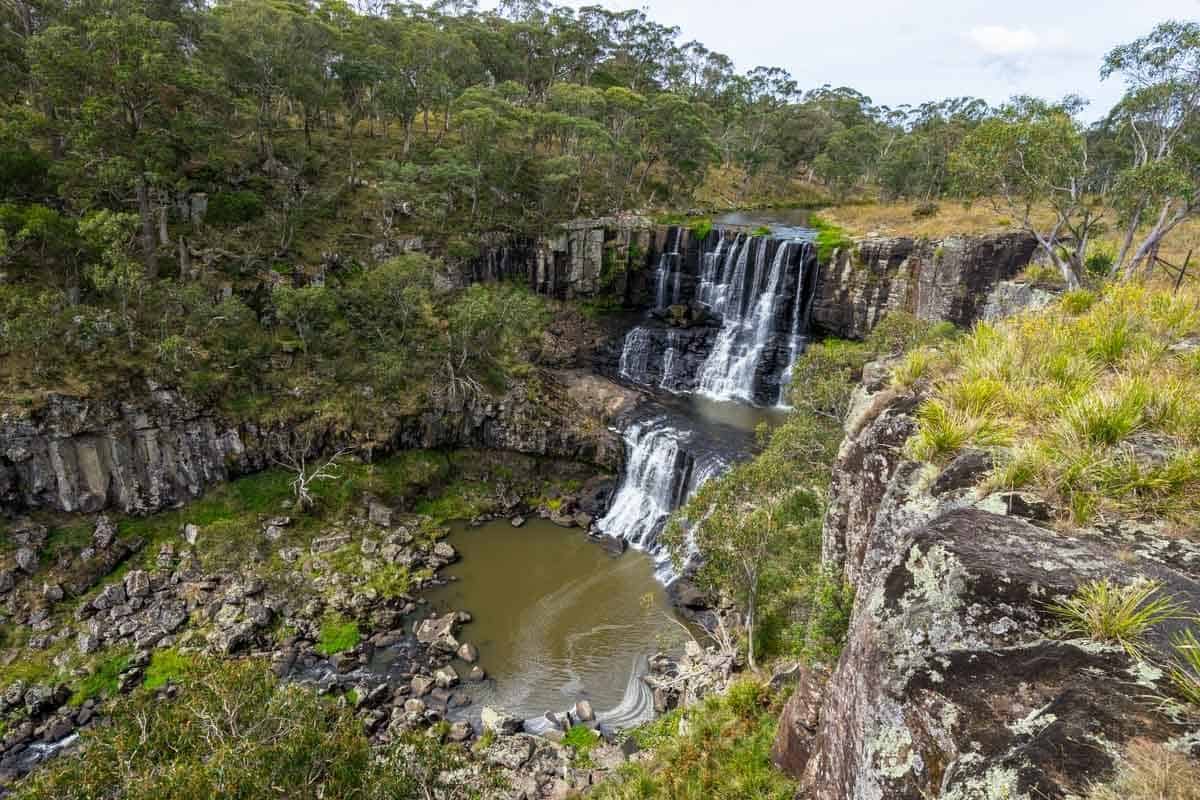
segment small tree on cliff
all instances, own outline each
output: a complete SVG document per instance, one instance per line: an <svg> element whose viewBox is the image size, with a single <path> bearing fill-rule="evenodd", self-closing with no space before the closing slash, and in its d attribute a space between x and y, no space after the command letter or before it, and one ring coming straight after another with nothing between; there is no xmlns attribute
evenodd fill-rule
<svg viewBox="0 0 1200 800"><path fill-rule="evenodd" d="M780 551L788 534L789 503L797 493L795 486L783 485L793 473L779 466L774 459L763 457L737 466L719 480L708 482L687 507L688 519L674 522L663 535L678 567L694 552L700 560L693 579L710 594L731 599L742 612L748 640L748 660L752 670L757 668L755 639L760 610L771 571L772 560Z"/></svg>
<svg viewBox="0 0 1200 800"><path fill-rule="evenodd" d="M986 199L998 213L1016 221L1036 238L1049 261L1059 269L1069 289L1079 287L1089 241L1100 225L1103 210L1093 189L1085 137L1071 114L1081 103L1072 97L1057 106L1030 98L1019 98L977 126L951 155L951 168L959 187L968 197Z"/></svg>

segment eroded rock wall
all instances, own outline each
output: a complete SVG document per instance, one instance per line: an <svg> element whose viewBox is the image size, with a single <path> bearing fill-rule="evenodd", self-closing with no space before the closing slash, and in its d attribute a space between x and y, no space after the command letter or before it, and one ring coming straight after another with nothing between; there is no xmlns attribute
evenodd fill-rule
<svg viewBox="0 0 1200 800"><path fill-rule="evenodd" d="M1038 245L1032 236L1015 233L972 237L951 237L938 241L903 238L865 238L852 247L836 251L828 264L823 264L812 309L812 323L817 330L844 338L863 338L890 310L906 310L921 319L968 325L980 317L989 292L999 282L1017 275L1031 260Z"/></svg>

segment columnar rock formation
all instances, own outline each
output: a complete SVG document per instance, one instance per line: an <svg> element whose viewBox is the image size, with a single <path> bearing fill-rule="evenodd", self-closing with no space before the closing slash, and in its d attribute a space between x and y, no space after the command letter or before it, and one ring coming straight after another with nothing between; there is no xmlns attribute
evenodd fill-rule
<svg viewBox="0 0 1200 800"><path fill-rule="evenodd" d="M822 332L846 338L862 338L890 310L904 310L926 320L943 320L966 326L981 316L986 297L998 282L1013 277L1028 264L1038 246L1032 235L1013 233L975 237L951 237L939 241L905 238L866 238L852 247L839 249L827 264L823 264L812 316L813 325Z"/></svg>
<svg viewBox="0 0 1200 800"><path fill-rule="evenodd" d="M305 419L265 428L251 421L237 421L188 401L172 390L155 390L135 400L92 400L56 395L35 411L0 416L0 511L40 508L89 512L112 507L128 512L147 513L171 507L195 497L213 483L265 468L288 451L303 447L313 452L328 452L352 443L332 430L305 425ZM613 469L620 463L622 447L618 434L589 422L592 418L610 419L633 401L632 394L607 383L599 387L585 376L571 373L545 373L536 400L528 398L524 386L517 384L502 398L474 398L432 405L421 411L383 421L384 436L373 444L376 456L393 450L445 447L474 447L567 458Z"/></svg>

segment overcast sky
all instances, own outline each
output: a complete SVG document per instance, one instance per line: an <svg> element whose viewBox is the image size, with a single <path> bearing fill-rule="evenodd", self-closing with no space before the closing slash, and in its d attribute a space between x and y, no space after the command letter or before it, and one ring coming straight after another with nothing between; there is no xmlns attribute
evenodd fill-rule
<svg viewBox="0 0 1200 800"><path fill-rule="evenodd" d="M600 4L612 9L642 8L659 23L679 26L683 40L695 39L733 58L740 71L762 64L787 68L806 90L826 83L857 87L879 104L894 105L961 95L978 96L995 103L1019 93L1055 98L1075 92L1092 101L1085 117L1100 117L1122 94L1119 78L1101 82L1098 73L1104 55L1112 46L1138 38L1162 20L1200 18L1200 0L854 0L811 2L800 0L738 0L718 3L693 0L591 0L564 4L576 6Z"/></svg>

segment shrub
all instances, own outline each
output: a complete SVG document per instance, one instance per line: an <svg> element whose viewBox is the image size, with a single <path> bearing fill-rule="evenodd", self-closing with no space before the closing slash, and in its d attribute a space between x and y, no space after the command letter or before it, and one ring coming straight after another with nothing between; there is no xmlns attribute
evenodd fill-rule
<svg viewBox="0 0 1200 800"><path fill-rule="evenodd" d="M713 798L755 798L759 800L792 800L797 787L772 766L770 756L779 710L775 703L778 699L764 692L761 686L752 682L740 682L732 686L724 697L712 696L684 712L675 712L649 725L650 733L634 732L635 740L655 746L654 759L625 768L616 778L597 786L592 795L602 800L709 800ZM677 733L680 716L687 716L687 733L682 735Z"/></svg>
<svg viewBox="0 0 1200 800"><path fill-rule="evenodd" d="M1090 638L1098 642L1118 644L1132 657L1141 659L1145 633L1156 624L1178 616L1182 606L1173 598L1158 596L1164 585L1156 581L1140 581L1121 586L1104 577L1084 584L1067 600L1049 606L1050 612L1061 620L1064 634Z"/></svg>
<svg viewBox="0 0 1200 800"><path fill-rule="evenodd" d="M940 211L940 206L934 202L928 201L917 204L912 211L913 218L919 220L935 217Z"/></svg>
<svg viewBox="0 0 1200 800"><path fill-rule="evenodd" d="M1078 289L1064 293L1061 299L1061 306L1068 313L1074 315L1080 315L1090 310L1097 300L1095 293L1086 289Z"/></svg>
<svg viewBox="0 0 1200 800"><path fill-rule="evenodd" d="M1084 262L1086 274L1096 279L1104 279L1110 275L1116 256L1115 249L1109 245L1099 245L1094 247Z"/></svg>
<svg viewBox="0 0 1200 800"><path fill-rule="evenodd" d="M327 620L320 629L316 652L326 656L330 656L351 650L359 644L361 636L357 623L353 621L337 620Z"/></svg>
<svg viewBox="0 0 1200 800"><path fill-rule="evenodd" d="M253 191L241 190L216 193L210 197L205 215L206 223L220 227L229 227L247 223L259 218L264 214L265 206L262 197Z"/></svg>
<svg viewBox="0 0 1200 800"><path fill-rule="evenodd" d="M895 385L905 388L910 388L914 386L928 375L937 358L937 352L927 348L919 348L909 352L893 371L892 379Z"/></svg>
<svg viewBox="0 0 1200 800"><path fill-rule="evenodd" d="M108 722L82 730L82 753L39 768L14 793L19 800L90 800L101 797L128 800L188 800L211 797L248 798L286 797L307 800L322 798L360 798L364 800L412 800L434 796L448 800L462 800L480 795L476 788L450 777L463 767L463 757L427 737L404 738L376 752L352 712L300 685L281 685L264 662L257 660L229 661L205 660L183 680L179 701L161 702L153 692L137 691L112 708Z"/></svg>

